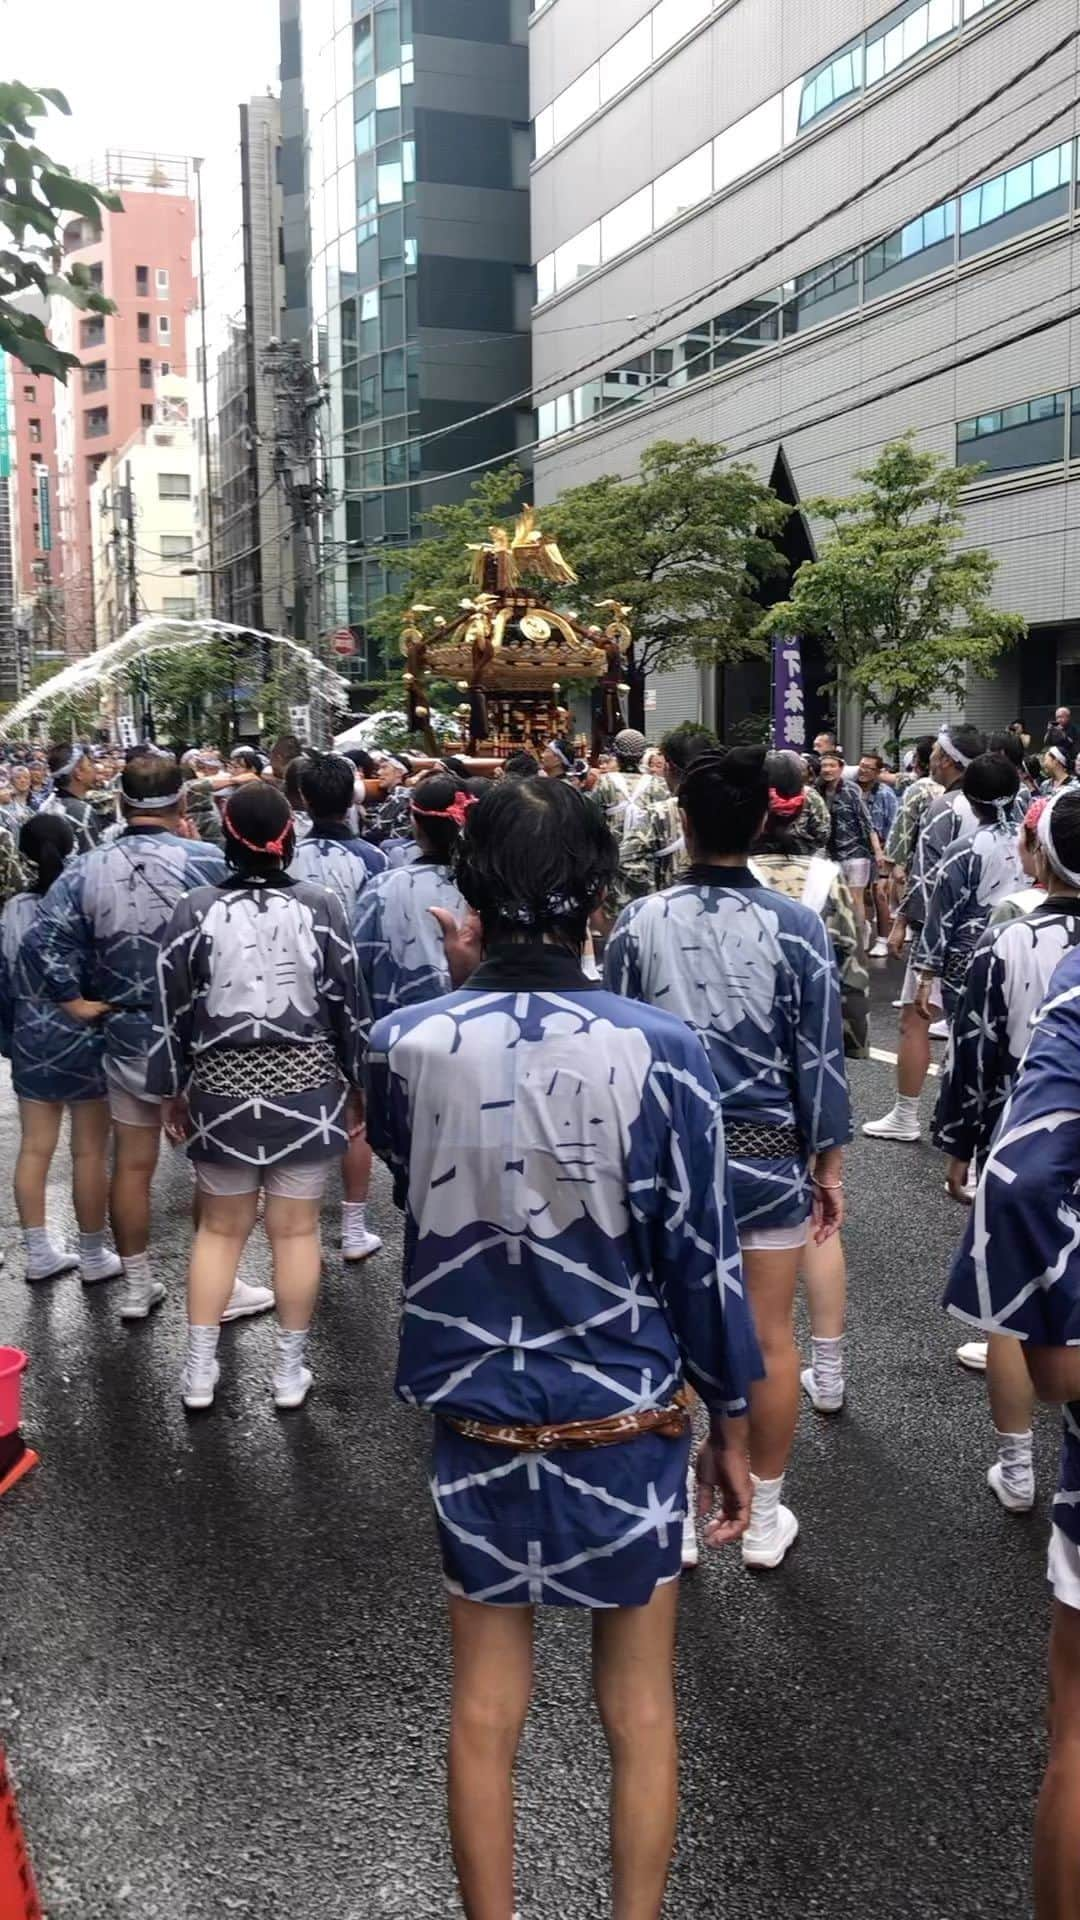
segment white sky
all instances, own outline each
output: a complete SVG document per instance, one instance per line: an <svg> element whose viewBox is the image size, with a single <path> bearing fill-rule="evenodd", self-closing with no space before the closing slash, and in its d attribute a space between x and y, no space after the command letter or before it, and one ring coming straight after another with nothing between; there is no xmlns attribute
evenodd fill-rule
<svg viewBox="0 0 1080 1920"><path fill-rule="evenodd" d="M34 86L51 85L65 93L73 110L70 121L55 113L39 125L39 142L55 158L77 171L110 149L210 156L236 139L236 110L240 102L276 87L278 66L278 11L276 0L183 0L167 7L153 0L0 0L0 75Z"/></svg>

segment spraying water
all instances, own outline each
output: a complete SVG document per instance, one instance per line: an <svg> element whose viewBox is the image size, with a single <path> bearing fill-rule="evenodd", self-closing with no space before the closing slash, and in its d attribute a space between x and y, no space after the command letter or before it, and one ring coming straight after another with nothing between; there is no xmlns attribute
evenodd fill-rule
<svg viewBox="0 0 1080 1920"><path fill-rule="evenodd" d="M267 642L271 647L285 649L306 673L315 737L327 737L333 733L335 713L348 707L348 693L345 681L304 645L286 636L261 633L217 620L194 621L146 619L104 647L73 662L16 703L2 719L3 732L10 734L24 730L28 721L58 699L83 694L115 681L131 666L156 654L205 647L220 641Z"/></svg>

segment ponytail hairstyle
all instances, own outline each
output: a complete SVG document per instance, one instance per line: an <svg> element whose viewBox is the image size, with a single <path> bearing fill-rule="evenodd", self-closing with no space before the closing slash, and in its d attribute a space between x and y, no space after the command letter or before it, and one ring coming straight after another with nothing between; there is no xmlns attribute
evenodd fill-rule
<svg viewBox="0 0 1080 1920"><path fill-rule="evenodd" d="M769 809L763 829L753 851L790 857L804 854L807 850L801 831L805 813L806 767L800 755L790 750L780 750L769 755L765 765L769 788Z"/></svg>
<svg viewBox="0 0 1080 1920"><path fill-rule="evenodd" d="M454 774L436 773L421 780L411 792L411 808L414 836L422 854L448 866L452 861L462 828L471 810L477 803Z"/></svg>
<svg viewBox="0 0 1080 1920"><path fill-rule="evenodd" d="M281 790L263 781L249 783L232 794L223 811L225 838L224 852L228 865L241 876L256 879L275 878L291 862L295 848L295 831L292 812Z"/></svg>
<svg viewBox="0 0 1080 1920"><path fill-rule="evenodd" d="M762 747L739 747L701 756L692 762L679 789L679 801L694 840L694 852L705 857L747 855L763 828L769 809L769 780L766 750Z"/></svg>
<svg viewBox="0 0 1080 1920"><path fill-rule="evenodd" d="M39 813L24 823L19 834L18 848L30 882L29 892L44 896L61 873L75 846L75 832L66 815Z"/></svg>

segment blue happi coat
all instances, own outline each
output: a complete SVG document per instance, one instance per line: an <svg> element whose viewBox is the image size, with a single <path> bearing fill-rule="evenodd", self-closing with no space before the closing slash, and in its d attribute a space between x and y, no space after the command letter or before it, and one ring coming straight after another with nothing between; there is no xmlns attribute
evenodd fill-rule
<svg viewBox="0 0 1080 1920"><path fill-rule="evenodd" d="M946 1306L955 1316L988 1332L1012 1334L1037 1346L1080 1345L1080 948L1068 955L1053 977L1048 1000L1038 1016L1028 1051L988 1156L946 1294ZM1080 1545L1080 1402L1064 1410L1064 1444L1060 1481L1052 1518L1074 1544Z"/></svg>
<svg viewBox="0 0 1080 1920"><path fill-rule="evenodd" d="M117 1086L136 1097L146 1097L146 1063L152 1039L158 951L177 901L192 888L225 877L227 870L222 854L213 846L178 836L165 829L127 829L113 842L75 859L51 888L26 942L41 976L43 994L57 1004L79 997L106 1002L112 1010L103 1023L106 1074Z"/></svg>
<svg viewBox="0 0 1080 1920"><path fill-rule="evenodd" d="M39 915L44 897L24 891L7 903L0 918L0 1052L11 1061L13 1089L18 1097L45 1102L77 1102L104 1097L103 1038L99 1024L77 1020L55 1005L45 992L40 966L26 937Z"/></svg>
<svg viewBox="0 0 1080 1920"><path fill-rule="evenodd" d="M496 1424L559 1424L666 1405L687 1378L714 1412L740 1412L761 1365L743 1290L717 1090L700 1044L678 1020L630 1005L588 983L575 962L550 948L498 952L454 995L394 1014L373 1028L368 1065L370 1137L393 1171L396 1199L406 1212L405 1271L397 1391L410 1405ZM437 1420L432 1487L448 1580L454 1590L488 1602L600 1606L645 1604L656 1584L678 1574L688 1441L650 1434L592 1452L517 1453L461 1435Z"/></svg>
<svg viewBox="0 0 1080 1920"><path fill-rule="evenodd" d="M915 946L914 968L941 978L944 1010L951 1021L958 1009L972 956L995 906L1024 883L1015 829L1011 821L999 820L992 825L982 825L949 845L937 868L925 924Z"/></svg>
<svg viewBox="0 0 1080 1920"><path fill-rule="evenodd" d="M1034 1020L1046 997L1052 977L1066 955L1080 943L1080 901L1048 898L1025 916L987 930L975 950L953 1025L933 1127L933 1140L943 1151L964 1162L984 1159L1028 1046Z"/></svg>
<svg viewBox="0 0 1080 1920"><path fill-rule="evenodd" d="M293 877L329 888L340 900L350 926L354 923L361 897L370 880L387 869L387 858L381 851L344 827L336 828L329 823L321 822L313 826L297 846L290 868Z"/></svg>
<svg viewBox="0 0 1080 1920"><path fill-rule="evenodd" d="M379 1019L396 1008L426 1002L450 990L443 935L429 908L444 907L460 918L467 908L445 865L429 857L420 857L407 865L396 867L377 877L364 891L352 924L360 965L375 1019Z"/></svg>
<svg viewBox="0 0 1080 1920"><path fill-rule="evenodd" d="M739 1228L761 1230L799 1225L810 1213L808 1158L851 1139L852 1124L844 1061L840 986L832 943L818 913L760 884L749 869L699 867L665 892L634 903L619 918L605 952L604 981L610 989L676 1014L703 1040L723 1103ZM769 1134L784 1129L779 1151L773 1150Z"/></svg>

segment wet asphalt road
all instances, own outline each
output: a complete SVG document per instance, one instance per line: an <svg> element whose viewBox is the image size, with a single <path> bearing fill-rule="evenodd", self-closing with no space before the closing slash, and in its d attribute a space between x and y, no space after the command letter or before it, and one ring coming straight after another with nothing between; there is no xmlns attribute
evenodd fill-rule
<svg viewBox="0 0 1080 1920"><path fill-rule="evenodd" d="M156 1245L170 1300L152 1325L124 1331L108 1288L86 1293L70 1279L33 1291L23 1285L9 1187L15 1118L5 1068L0 1104L0 1212L9 1259L0 1277L0 1338L32 1353L25 1421L43 1464L0 1505L0 1743L8 1747L48 1920L438 1920L459 1914L444 1837L441 1776L448 1673L439 1572L425 1488L425 1422L391 1400L400 1235L381 1173L374 1207L387 1249L364 1269L346 1274L331 1240L314 1348L317 1389L305 1411L283 1421L270 1406L271 1327L265 1320L225 1332L217 1413L189 1423L177 1400L189 1178L170 1153L158 1178ZM1028 1913L1029 1822L1041 1764L1047 1597L1042 1568L1057 1441L1054 1415L1040 1415L1040 1509L1034 1517L1005 1516L984 1485L988 1431L981 1382L959 1371L938 1297L959 1225L933 1149L857 1143L848 1172L852 1290L849 1410L835 1423L804 1411L788 1486L803 1537L780 1573L749 1577L734 1554L716 1554L685 1584L680 1657L684 1813L666 1913L674 1920L963 1920ZM587 1690L587 1622L554 1612L540 1619L537 1692L519 1769L520 1895L522 1920L593 1920L609 1913L603 1865L606 1765ZM881 1113L891 1098L891 1069L867 1062L851 1072L859 1117ZM874 1044L893 1046L892 986L880 980ZM71 1227L65 1165L57 1163L52 1199L55 1221Z"/></svg>

